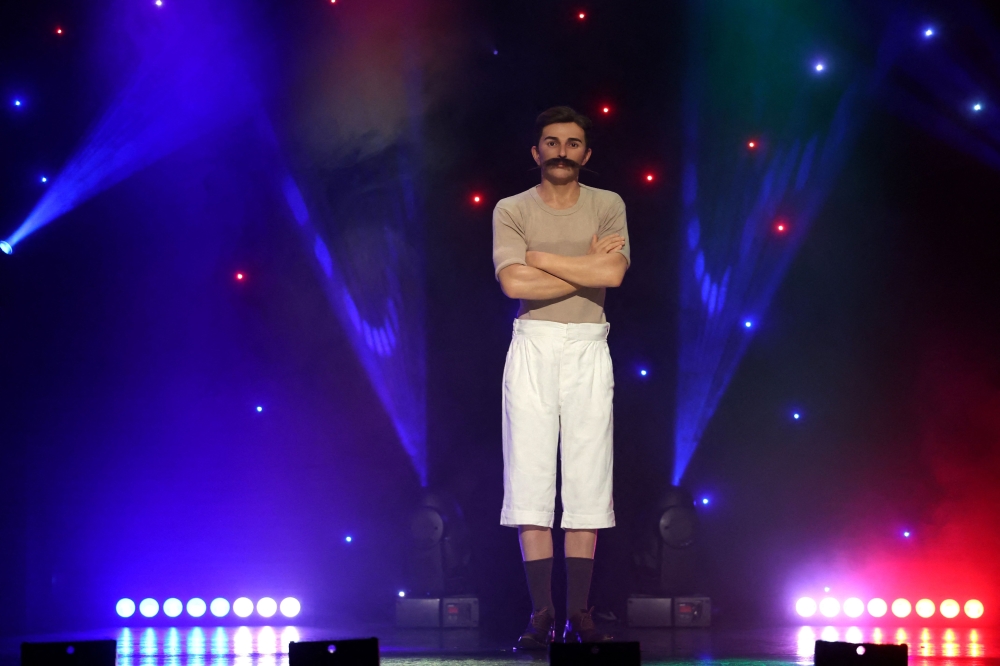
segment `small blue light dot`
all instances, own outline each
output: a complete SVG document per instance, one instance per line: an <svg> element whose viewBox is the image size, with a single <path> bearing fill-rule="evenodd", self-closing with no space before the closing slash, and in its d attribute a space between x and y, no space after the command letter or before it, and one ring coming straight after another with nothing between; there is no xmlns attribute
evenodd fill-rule
<svg viewBox="0 0 1000 666"><path fill-rule="evenodd" d="M972 110L976 112L980 112L982 109L982 104L980 103L975 103L972 108Z"/></svg>
<svg viewBox="0 0 1000 666"><path fill-rule="evenodd" d="M907 531L905 531L904 530L903 535L905 538L909 538L911 536L911 532Z"/></svg>
<svg viewBox="0 0 1000 666"><path fill-rule="evenodd" d="M0 249L3 253L8 255L12 254L13 249L8 241L0 241Z"/></svg>
<svg viewBox="0 0 1000 666"><path fill-rule="evenodd" d="M748 328L752 328L752 321L748 320L747 319L744 323L745 328L750 329Z"/></svg>
<svg viewBox="0 0 1000 666"><path fill-rule="evenodd" d="M924 36L928 38L933 36L934 35L934 31L932 28L928 27L924 32Z"/></svg>
<svg viewBox="0 0 1000 666"><path fill-rule="evenodd" d="M647 370L643 369L641 370L640 371L640 375L644 377L647 376Z"/></svg>
<svg viewBox="0 0 1000 666"><path fill-rule="evenodd" d="M405 598L406 595L404 591L400 591L399 590L398 595L400 598Z"/></svg>
<svg viewBox="0 0 1000 666"><path fill-rule="evenodd" d="M498 55L498 50L496 49L493 50L493 55Z"/></svg>
<svg viewBox="0 0 1000 666"><path fill-rule="evenodd" d="M704 505L708 505L709 503L709 499L707 498L703 498L700 502Z"/></svg>
<svg viewBox="0 0 1000 666"><path fill-rule="evenodd" d="M347 543L351 543L352 541L352 537L350 536L346 536L345 540Z"/></svg>
<svg viewBox="0 0 1000 666"><path fill-rule="evenodd" d="M43 176L40 178L41 183L47 183L48 181L47 177Z"/></svg>
<svg viewBox="0 0 1000 666"><path fill-rule="evenodd" d="M15 101L14 99L14 106L19 107L22 105L21 101L16 99Z"/></svg>
<svg viewBox="0 0 1000 666"><path fill-rule="evenodd" d="M815 71L820 72L824 71L825 67L824 63L821 62L817 62L815 66Z"/></svg>
<svg viewBox="0 0 1000 666"><path fill-rule="evenodd" d="M257 406L256 409L257 412L259 413L263 411L263 410L262 406Z"/></svg>
<svg viewBox="0 0 1000 666"><path fill-rule="evenodd" d="M799 420L801 417L802 416L798 413L794 413L793 416L793 417L795 420Z"/></svg>

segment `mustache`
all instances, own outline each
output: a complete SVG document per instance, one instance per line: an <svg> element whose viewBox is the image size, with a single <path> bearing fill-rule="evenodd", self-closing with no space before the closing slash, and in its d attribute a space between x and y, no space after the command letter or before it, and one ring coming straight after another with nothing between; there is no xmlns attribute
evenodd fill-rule
<svg viewBox="0 0 1000 666"><path fill-rule="evenodd" d="M597 172L592 170L569 158L553 157L528 170L539 170L546 167L561 166L565 166L584 171L597 175Z"/></svg>

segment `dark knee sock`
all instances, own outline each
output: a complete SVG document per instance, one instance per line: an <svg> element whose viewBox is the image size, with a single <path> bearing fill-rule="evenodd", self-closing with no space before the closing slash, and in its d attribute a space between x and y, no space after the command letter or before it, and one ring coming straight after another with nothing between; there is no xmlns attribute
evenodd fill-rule
<svg viewBox="0 0 1000 666"><path fill-rule="evenodd" d="M553 558L549 558L527 561L523 562L534 612L537 612L547 607L554 616L554 611L551 590L551 582L553 563Z"/></svg>
<svg viewBox="0 0 1000 666"><path fill-rule="evenodd" d="M567 581L567 616L584 611L588 609L588 600L594 564L594 559L588 558L565 557L565 562Z"/></svg>

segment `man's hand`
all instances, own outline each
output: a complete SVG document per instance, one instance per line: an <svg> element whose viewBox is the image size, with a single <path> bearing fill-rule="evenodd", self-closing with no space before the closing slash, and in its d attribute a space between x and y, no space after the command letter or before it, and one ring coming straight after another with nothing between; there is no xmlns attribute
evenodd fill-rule
<svg viewBox="0 0 1000 666"><path fill-rule="evenodd" d="M608 254L612 252L620 250L625 244L625 238L618 234L611 234L599 240L596 234L593 234L590 246L587 255L602 254Z"/></svg>

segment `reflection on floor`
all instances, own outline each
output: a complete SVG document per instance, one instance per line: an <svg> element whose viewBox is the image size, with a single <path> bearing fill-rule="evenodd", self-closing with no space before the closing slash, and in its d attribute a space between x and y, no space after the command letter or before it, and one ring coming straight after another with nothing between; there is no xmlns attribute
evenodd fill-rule
<svg viewBox="0 0 1000 666"><path fill-rule="evenodd" d="M507 643L477 630L402 630L389 627L311 628L289 627L226 627L130 628L107 631L30 637L31 641L57 641L114 638L118 641L118 666L288 666L288 645L290 641L379 636L383 663L392 666L419 666L434 664L489 666L521 661L547 663L546 654L528 655L513 652ZM937 666L953 663L968 666L997 662L1000 655L992 638L998 631L994 628L923 628L827 627L806 626L746 629L727 628L618 630L619 640L638 640L642 644L644 664L691 664L722 663L734 666L812 664L815 640L879 643L905 643L910 646L911 664ZM17 663L17 642L6 642L0 651L0 666Z"/></svg>

